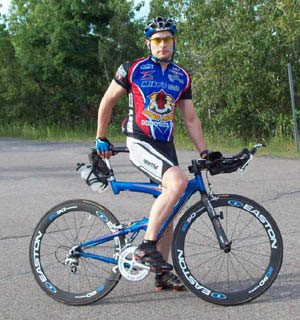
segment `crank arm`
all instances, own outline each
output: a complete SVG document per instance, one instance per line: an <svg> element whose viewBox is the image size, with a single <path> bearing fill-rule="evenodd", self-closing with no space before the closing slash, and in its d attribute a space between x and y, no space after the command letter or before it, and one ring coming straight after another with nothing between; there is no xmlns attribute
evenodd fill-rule
<svg viewBox="0 0 300 320"><path fill-rule="evenodd" d="M150 270L150 267L142 263L136 262L136 260L133 264L133 267L140 268L138 269L148 270L146 271Z"/></svg>

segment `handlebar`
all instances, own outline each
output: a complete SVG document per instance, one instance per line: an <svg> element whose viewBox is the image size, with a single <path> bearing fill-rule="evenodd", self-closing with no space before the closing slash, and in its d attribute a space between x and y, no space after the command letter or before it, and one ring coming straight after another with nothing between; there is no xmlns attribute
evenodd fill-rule
<svg viewBox="0 0 300 320"><path fill-rule="evenodd" d="M111 146L112 155L117 155L119 153L129 153L129 151L127 147L119 147Z"/></svg>
<svg viewBox="0 0 300 320"><path fill-rule="evenodd" d="M215 175L221 173L230 173L238 170L239 169L244 170L248 164L252 159L254 154L258 151L258 149L266 146L262 143L254 145L249 151L247 148L242 149L238 154L229 157L223 156L220 152L220 158L212 160L203 159L199 160L192 160L192 165L188 167L190 173L199 174L202 170L207 169L211 175ZM127 147L116 147L112 145L110 150L112 151L112 155L116 155L119 153L128 153L129 151ZM112 170L109 159L104 159L105 162L109 170L112 172ZM95 148L92 148L94 154L97 154Z"/></svg>
<svg viewBox="0 0 300 320"><path fill-rule="evenodd" d="M253 155L255 154L257 150L261 147L265 147L265 144L261 143L253 146L253 147L250 151L246 148L242 149L243 150L236 155L234 155L230 158L239 158L243 156L244 154L248 154L249 153ZM119 153L129 153L129 151L127 147L118 147L112 146L111 149L113 155L117 155Z"/></svg>
<svg viewBox="0 0 300 320"><path fill-rule="evenodd" d="M246 148L242 149L238 154L227 157L221 155L219 159L209 160L205 159L201 160L192 160L192 166L188 167L190 173L198 174L201 170L207 169L211 175L215 175L221 173L230 173L238 170L239 169L244 170L248 164L252 159L254 155L260 147L265 147L264 143L260 143L253 146L253 147L250 151Z"/></svg>
<svg viewBox="0 0 300 320"><path fill-rule="evenodd" d="M260 147L265 147L265 144L262 143L254 145L252 149L250 149L250 151L246 148L242 149L238 154L231 156L231 158L240 158L244 155L250 154L253 155L257 152Z"/></svg>
<svg viewBox="0 0 300 320"><path fill-rule="evenodd" d="M262 147L266 147L267 146L263 143L260 143L253 146L253 147L249 152L253 155L257 152L255 151L259 151L257 150Z"/></svg>

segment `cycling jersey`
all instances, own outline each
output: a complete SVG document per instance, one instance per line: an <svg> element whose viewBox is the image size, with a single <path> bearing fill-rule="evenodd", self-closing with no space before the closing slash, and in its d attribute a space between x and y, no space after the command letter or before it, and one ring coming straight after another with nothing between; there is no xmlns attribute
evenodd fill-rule
<svg viewBox="0 0 300 320"><path fill-rule="evenodd" d="M123 132L128 136L135 137L139 139L147 138L162 141L172 141L173 136L175 112L177 103L182 99L192 99L191 86L191 79L189 73L174 63L169 63L165 71L162 70L162 66L158 63L154 62L150 57L146 57L126 63L120 66L115 76L114 80L120 85L127 90L129 102L129 112L122 125Z"/></svg>

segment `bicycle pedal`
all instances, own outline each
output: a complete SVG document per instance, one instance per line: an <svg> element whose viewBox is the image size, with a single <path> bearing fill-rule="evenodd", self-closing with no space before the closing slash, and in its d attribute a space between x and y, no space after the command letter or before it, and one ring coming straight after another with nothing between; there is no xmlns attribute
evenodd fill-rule
<svg viewBox="0 0 300 320"><path fill-rule="evenodd" d="M136 261L137 262L142 264L150 268L150 271L156 273L167 273L171 271L169 270L167 270L152 266L151 265L150 263L142 261L141 257L135 256L134 257Z"/></svg>
<svg viewBox="0 0 300 320"><path fill-rule="evenodd" d="M154 272L155 273L168 273L172 270L168 269L163 269L151 266L149 265L151 264L145 264L149 266L150 266L150 271Z"/></svg>

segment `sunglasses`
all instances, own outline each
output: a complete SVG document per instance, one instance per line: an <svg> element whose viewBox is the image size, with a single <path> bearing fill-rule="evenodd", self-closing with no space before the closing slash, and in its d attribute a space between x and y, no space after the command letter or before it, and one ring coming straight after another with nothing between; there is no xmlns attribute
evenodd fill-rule
<svg viewBox="0 0 300 320"><path fill-rule="evenodd" d="M171 44L173 41L174 37L170 36L166 37L160 38L156 38L150 39L151 42L156 45L160 45L163 40L166 44Z"/></svg>

